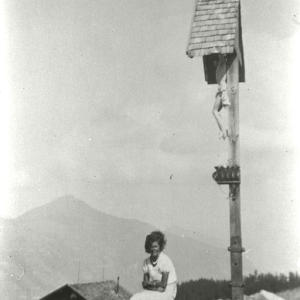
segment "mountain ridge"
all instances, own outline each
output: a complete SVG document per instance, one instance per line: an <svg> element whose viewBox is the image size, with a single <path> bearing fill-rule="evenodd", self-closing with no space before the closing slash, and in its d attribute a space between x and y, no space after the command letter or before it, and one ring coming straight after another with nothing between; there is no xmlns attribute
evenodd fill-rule
<svg viewBox="0 0 300 300"><path fill-rule="evenodd" d="M9 225L4 223L1 233L5 241L5 246L0 252L3 269L3 283L0 292L4 294L7 300L13 299L10 291L17 289L22 293L31 288L33 294L41 296L66 283L76 283L80 268L80 281L100 281L104 279L115 279L120 276L121 284L131 292L135 292L141 289L141 271L143 259L147 257L144 248L145 236L157 228L149 224L131 219L124 219L103 213L91 207L83 201L71 196L65 196L27 212L10 221ZM170 256L176 268L179 281L205 277L225 278L229 276L229 256L226 250L222 250L189 238L177 236L165 231L168 240L165 252ZM25 268L26 275L20 283L19 279L21 272L20 265Z"/></svg>

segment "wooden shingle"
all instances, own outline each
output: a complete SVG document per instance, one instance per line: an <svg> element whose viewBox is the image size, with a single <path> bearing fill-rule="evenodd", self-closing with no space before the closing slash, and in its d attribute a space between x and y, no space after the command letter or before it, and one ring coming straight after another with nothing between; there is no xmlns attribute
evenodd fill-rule
<svg viewBox="0 0 300 300"><path fill-rule="evenodd" d="M240 0L196 0L194 16L193 19L186 53L191 58L197 56L203 56L204 68L206 81L210 84L216 84L214 60L217 58L218 53L227 54L237 53L240 63L239 70L239 82L245 82L245 70L243 53L242 34L240 8Z"/></svg>
<svg viewBox="0 0 300 300"><path fill-rule="evenodd" d="M187 51L187 55L190 57L207 55L213 53L231 53L235 50L234 44L235 46L236 35L238 34L239 16L239 10L240 0L197 0L195 12L191 30L189 42Z"/></svg>

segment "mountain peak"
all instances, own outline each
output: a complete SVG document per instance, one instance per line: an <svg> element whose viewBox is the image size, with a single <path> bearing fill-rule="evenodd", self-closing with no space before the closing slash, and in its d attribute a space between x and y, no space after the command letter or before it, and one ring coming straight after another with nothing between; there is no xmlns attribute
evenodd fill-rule
<svg viewBox="0 0 300 300"><path fill-rule="evenodd" d="M18 217L18 219L30 219L34 218L38 219L49 218L56 218L57 216L69 218L67 217L71 215L73 216L78 216L82 214L101 213L87 204L83 201L78 199L72 195L67 195L58 198L48 203L41 206L35 208L29 211Z"/></svg>
<svg viewBox="0 0 300 300"><path fill-rule="evenodd" d="M61 197L60 197L56 199L49 203L47 204L50 205L56 205L68 207L70 206L74 207L75 206L80 206L91 207L83 201L79 199L72 195L66 195Z"/></svg>

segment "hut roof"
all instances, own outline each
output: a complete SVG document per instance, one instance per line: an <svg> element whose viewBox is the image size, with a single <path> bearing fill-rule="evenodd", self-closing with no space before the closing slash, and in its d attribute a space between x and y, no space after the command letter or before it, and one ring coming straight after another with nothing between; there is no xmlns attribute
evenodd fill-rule
<svg viewBox="0 0 300 300"><path fill-rule="evenodd" d="M72 299L97 300L130 300L131 294L122 287L117 285L117 283L113 281L105 281L103 282L80 283L78 284L67 284L63 286L49 294L40 299L43 300L66 299Z"/></svg>
<svg viewBox="0 0 300 300"><path fill-rule="evenodd" d="M117 284L113 281L104 281L106 282L102 282L82 283L69 285L70 287L87 300L129 300L131 296L131 294L123 288L119 287L118 291L116 290L117 288Z"/></svg>
<svg viewBox="0 0 300 300"><path fill-rule="evenodd" d="M188 57L209 55L215 53L233 53L235 48L240 48L236 43L236 37L239 33L239 29L241 25L240 18L240 0L196 0L195 14L193 20L187 52Z"/></svg>

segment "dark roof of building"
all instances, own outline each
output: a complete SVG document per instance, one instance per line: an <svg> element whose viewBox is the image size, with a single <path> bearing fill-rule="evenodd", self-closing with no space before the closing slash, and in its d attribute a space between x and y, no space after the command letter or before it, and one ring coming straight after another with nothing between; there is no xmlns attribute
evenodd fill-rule
<svg viewBox="0 0 300 300"><path fill-rule="evenodd" d="M71 295L74 293L78 295L76 299L80 299L89 300L129 300L131 296L129 292L122 287L117 285L117 283L113 281L106 281L102 282L97 282L85 283L73 284L69 285L67 284L61 287L40 299L45 300L60 299L59 297L62 295Z"/></svg>
<svg viewBox="0 0 300 300"><path fill-rule="evenodd" d="M129 300L131 296L131 294L123 288L119 286L120 287L118 287L116 282L112 281L104 281L106 282L102 282L82 283L69 285L71 288L87 300Z"/></svg>
<svg viewBox="0 0 300 300"><path fill-rule="evenodd" d="M236 43L236 37L239 33L240 21L240 0L196 0L195 14L193 20L187 52L188 57L209 55L215 53L233 53L235 48L239 47Z"/></svg>

